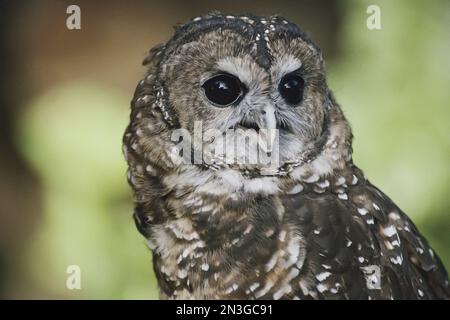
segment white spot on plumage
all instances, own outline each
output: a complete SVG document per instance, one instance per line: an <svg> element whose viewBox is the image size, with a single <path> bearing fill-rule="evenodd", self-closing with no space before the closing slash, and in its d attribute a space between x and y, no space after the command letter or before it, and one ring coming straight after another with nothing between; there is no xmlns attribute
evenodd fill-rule
<svg viewBox="0 0 450 320"><path fill-rule="evenodd" d="M328 290L328 287L324 284L323 283L319 283L316 287L319 292L322 293Z"/></svg>
<svg viewBox="0 0 450 320"><path fill-rule="evenodd" d="M343 200L348 200L348 197L346 193L339 193L338 195L338 199L339 198Z"/></svg>
<svg viewBox="0 0 450 320"><path fill-rule="evenodd" d="M302 180L305 182L308 183L313 183L318 181L319 180L319 176L317 174L313 174L308 177Z"/></svg>
<svg viewBox="0 0 450 320"><path fill-rule="evenodd" d="M252 229L253 229L253 225L249 224L246 229L245 229L243 233L244 235L249 234Z"/></svg>
<svg viewBox="0 0 450 320"><path fill-rule="evenodd" d="M268 237L272 236L275 232L275 231L274 229L270 229L265 232L266 237Z"/></svg>
<svg viewBox="0 0 450 320"><path fill-rule="evenodd" d="M380 209L380 208L376 203L372 203L373 206L375 210L379 211Z"/></svg>
<svg viewBox="0 0 450 320"><path fill-rule="evenodd" d="M187 225L183 225L182 221L178 223L171 223L165 226L170 230L171 230L177 239L184 239L188 241L191 241L195 239L199 239L199 235L194 231L188 230L193 227Z"/></svg>
<svg viewBox="0 0 450 320"><path fill-rule="evenodd" d="M260 285L261 284L256 282L249 286L250 291L254 292Z"/></svg>
<svg viewBox="0 0 450 320"><path fill-rule="evenodd" d="M399 214L395 212L392 212L388 214L388 216L391 220L395 221L401 219L400 215Z"/></svg>
<svg viewBox="0 0 450 320"><path fill-rule="evenodd" d="M292 291L292 287L288 284L286 284L283 286L273 294L273 298L274 300L278 300L286 294L288 294Z"/></svg>
<svg viewBox="0 0 450 320"><path fill-rule="evenodd" d="M149 248L149 249L154 250L156 248L156 244L154 240L153 239L149 239L147 240L147 244Z"/></svg>
<svg viewBox="0 0 450 320"><path fill-rule="evenodd" d="M204 271L208 271L209 269L209 264L205 263L204 262L201 266L201 269Z"/></svg>
<svg viewBox="0 0 450 320"><path fill-rule="evenodd" d="M297 184L288 191L287 194L296 194L300 193L303 189L303 186L301 184Z"/></svg>
<svg viewBox="0 0 450 320"><path fill-rule="evenodd" d="M293 267L287 276L285 280L285 282L289 282L298 276L300 272L300 270L294 267L294 269Z"/></svg>
<svg viewBox="0 0 450 320"><path fill-rule="evenodd" d="M330 275L331 277L331 273L327 271L319 273L315 276L318 281L322 282L328 278Z"/></svg>
<svg viewBox="0 0 450 320"><path fill-rule="evenodd" d="M394 226L392 225L391 225L387 227L382 229L383 234L388 237L393 237L391 236L397 235L397 232Z"/></svg>
<svg viewBox="0 0 450 320"><path fill-rule="evenodd" d="M156 171L151 165L147 165L146 167L146 171L150 174L152 175L156 175Z"/></svg>
<svg viewBox="0 0 450 320"><path fill-rule="evenodd" d="M363 208L358 208L357 210L359 214L363 216L367 214L369 211L367 209Z"/></svg>
<svg viewBox="0 0 450 320"><path fill-rule="evenodd" d="M177 274L178 278L183 279L187 277L187 271L183 269L179 269Z"/></svg>
<svg viewBox="0 0 450 320"><path fill-rule="evenodd" d="M389 260L394 264L396 264L401 265L403 261L403 259L401 255L398 256L389 258L391 259Z"/></svg>
<svg viewBox="0 0 450 320"><path fill-rule="evenodd" d="M330 184L328 180L324 180L323 182L317 182L316 185L321 188L325 188L329 186Z"/></svg>
<svg viewBox="0 0 450 320"><path fill-rule="evenodd" d="M142 137L143 135L143 130L140 128L139 127L136 131L136 135L139 137Z"/></svg>
<svg viewBox="0 0 450 320"><path fill-rule="evenodd" d="M285 241L287 232L285 230L281 230L283 231L280 231L279 236L278 235L279 240L283 242Z"/></svg>
<svg viewBox="0 0 450 320"><path fill-rule="evenodd" d="M255 193L276 194L275 193L279 190L278 185L276 179L275 179L271 177L265 177L261 178L249 179L244 185L244 189L246 192Z"/></svg>
<svg viewBox="0 0 450 320"><path fill-rule="evenodd" d="M255 293L255 297L258 298L262 297L263 296L273 287L274 283L273 281L269 280L268 279L265 285L262 289Z"/></svg>
<svg viewBox="0 0 450 320"><path fill-rule="evenodd" d="M272 256L268 262L266 263L265 268L266 272L268 272L272 270L275 266L278 260L278 258L281 253L280 251L276 251Z"/></svg>
<svg viewBox="0 0 450 320"><path fill-rule="evenodd" d="M235 283L233 283L226 291L225 289L225 294L229 294L234 291L235 291L240 287Z"/></svg>
<svg viewBox="0 0 450 320"><path fill-rule="evenodd" d="M298 237L295 237L290 240L288 245L287 247L288 259L283 262L285 263L281 266L285 269L289 268L291 266L297 262L298 262L299 255L300 251L299 241L300 241Z"/></svg>
<svg viewBox="0 0 450 320"><path fill-rule="evenodd" d="M346 181L344 177L340 176L340 178L339 176L335 183L336 186L339 186L345 183Z"/></svg>

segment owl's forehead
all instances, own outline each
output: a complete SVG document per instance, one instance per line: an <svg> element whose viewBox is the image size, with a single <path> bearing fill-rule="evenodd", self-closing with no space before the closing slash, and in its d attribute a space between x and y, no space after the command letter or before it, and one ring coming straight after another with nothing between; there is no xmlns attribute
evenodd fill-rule
<svg viewBox="0 0 450 320"><path fill-rule="evenodd" d="M185 47L189 48L193 44L205 47L212 54L216 53L218 59L223 66L231 65L234 58L238 57L251 56L257 65L266 70L277 68L290 68L301 65L301 53L309 51L308 56L314 56L320 52L305 33L295 24L279 16L263 17L244 15L224 15L216 13L196 18L178 28L174 36L166 45L166 55Z"/></svg>

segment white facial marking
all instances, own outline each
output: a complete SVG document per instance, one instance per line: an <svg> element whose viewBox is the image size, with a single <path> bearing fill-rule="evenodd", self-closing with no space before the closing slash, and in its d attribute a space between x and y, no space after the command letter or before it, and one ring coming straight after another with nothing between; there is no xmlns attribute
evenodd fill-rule
<svg viewBox="0 0 450 320"><path fill-rule="evenodd" d="M285 55L279 59L277 61L272 67L272 69L276 71L275 76L277 83L284 76L287 74L291 73L301 68L302 64L300 60L296 57L292 55L288 54L286 55Z"/></svg>

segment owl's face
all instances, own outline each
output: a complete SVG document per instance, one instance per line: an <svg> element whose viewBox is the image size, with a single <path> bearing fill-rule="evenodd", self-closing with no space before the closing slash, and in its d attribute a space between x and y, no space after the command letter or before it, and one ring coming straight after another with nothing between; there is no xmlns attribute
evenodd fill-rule
<svg viewBox="0 0 450 320"><path fill-rule="evenodd" d="M223 135L213 143L222 143L226 134L238 135L247 130L252 130L258 134L263 129L277 130L278 157L281 164L294 160L306 151L314 149L323 131L326 114L331 105L329 90L326 84L321 53L296 26L280 18L257 18L221 16L197 19L180 28L175 35L164 47L164 55L159 63L158 78L166 93L166 103L176 117L180 127L186 129L194 136L196 123L201 123L202 135L210 129ZM203 139L203 144L211 144L215 139ZM249 152L257 152L256 148L249 147Z"/></svg>

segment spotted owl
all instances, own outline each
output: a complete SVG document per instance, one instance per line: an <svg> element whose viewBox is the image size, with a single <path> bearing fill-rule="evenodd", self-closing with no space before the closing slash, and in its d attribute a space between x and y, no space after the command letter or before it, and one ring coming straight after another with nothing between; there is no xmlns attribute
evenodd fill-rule
<svg viewBox="0 0 450 320"><path fill-rule="evenodd" d="M134 219L139 232L144 236L153 255L153 264L162 299L449 299L450 289L447 273L439 258L413 223L392 200L370 182L352 161L352 131L326 82L324 63L320 50L298 26L279 16L265 17L212 13L194 19L178 27L169 41L150 50L144 61L149 70L137 86L131 105L130 121L124 136L124 154L129 166L127 179L134 193ZM219 149L227 140L234 141L243 136L254 142L239 144L234 148ZM243 157L237 157L238 150L247 154Z"/></svg>

